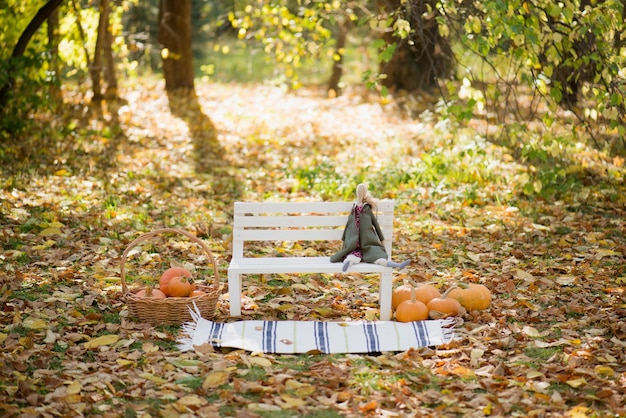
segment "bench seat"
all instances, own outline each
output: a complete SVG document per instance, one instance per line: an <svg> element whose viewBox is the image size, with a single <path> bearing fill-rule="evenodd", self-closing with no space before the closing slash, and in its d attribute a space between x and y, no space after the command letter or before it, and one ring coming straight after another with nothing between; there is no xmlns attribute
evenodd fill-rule
<svg viewBox="0 0 626 418"><path fill-rule="evenodd" d="M343 263L331 263L329 257L261 257L257 258L233 259L230 264L229 270L240 274L289 273L325 273L329 274L338 273L342 273L342 267ZM393 268L370 263L358 263L349 268L349 272L368 273L382 273L391 272Z"/></svg>

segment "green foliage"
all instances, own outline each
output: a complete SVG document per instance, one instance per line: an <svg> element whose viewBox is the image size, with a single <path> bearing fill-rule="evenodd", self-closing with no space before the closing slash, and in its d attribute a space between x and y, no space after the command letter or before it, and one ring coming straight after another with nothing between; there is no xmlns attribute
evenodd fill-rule
<svg viewBox="0 0 626 418"><path fill-rule="evenodd" d="M626 108L623 103L626 92L626 74L622 71L626 64L622 34L624 30L624 9L621 1L612 0L587 4L578 0L559 3L541 0L495 1L473 3L471 7L455 1L440 2L440 32L449 35L451 42L458 42L461 47L456 49L457 58L467 71L463 75L465 89L458 90L451 84L450 93L468 102L466 107L453 105L448 111L448 115L455 115L460 120L467 120L483 113L485 107L498 115L505 132L509 127L510 116L514 113L518 121L522 117L516 109L522 100L528 100L521 106L528 106L528 114L541 116L547 128L559 128L552 126L560 105L574 112L596 147L601 147L626 133L623 122L626 117ZM465 94L470 88L480 92L480 102L471 103L475 96ZM507 92L513 89L519 93L514 96ZM523 99L526 88L528 99Z"/></svg>
<svg viewBox="0 0 626 418"><path fill-rule="evenodd" d="M300 87L298 72L305 61L318 59L326 54L325 48L330 42L332 33L330 27L334 21L333 14L344 13L341 2L328 3L307 1L302 3L297 7L290 7L289 2L280 0L267 3L260 3L247 4L229 13L228 17L232 26L237 32L239 39L253 38L263 43L264 51L274 57L275 63L294 88Z"/></svg>

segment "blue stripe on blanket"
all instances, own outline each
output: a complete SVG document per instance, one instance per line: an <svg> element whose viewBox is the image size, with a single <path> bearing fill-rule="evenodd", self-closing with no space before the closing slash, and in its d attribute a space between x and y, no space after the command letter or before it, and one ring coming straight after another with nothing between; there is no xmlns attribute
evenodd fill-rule
<svg viewBox="0 0 626 418"><path fill-rule="evenodd" d="M380 351L380 348L378 332L376 324L372 322L363 322L363 328L365 335L366 341L366 345L369 352L376 352Z"/></svg>
<svg viewBox="0 0 626 418"><path fill-rule="evenodd" d="M215 346L216 347L221 347L221 337L224 326L224 324L222 323L212 323L211 329L209 335L209 342Z"/></svg>
<svg viewBox="0 0 626 418"><path fill-rule="evenodd" d="M274 321L264 321L263 326L263 352L275 352L276 348L276 329L277 323Z"/></svg>
<svg viewBox="0 0 626 418"><path fill-rule="evenodd" d="M324 322L316 322L314 327L315 333L315 343L318 350L324 353L330 353L330 350L328 334L328 323Z"/></svg>
<svg viewBox="0 0 626 418"><path fill-rule="evenodd" d="M424 321L416 321L412 322L415 335L417 341L419 346L421 347L429 345L428 332Z"/></svg>

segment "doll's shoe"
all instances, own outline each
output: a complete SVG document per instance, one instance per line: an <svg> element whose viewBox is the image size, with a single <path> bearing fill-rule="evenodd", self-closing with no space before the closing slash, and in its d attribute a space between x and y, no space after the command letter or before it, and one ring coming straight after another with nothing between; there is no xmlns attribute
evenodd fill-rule
<svg viewBox="0 0 626 418"><path fill-rule="evenodd" d="M387 266L390 267L401 269L407 266L410 262L410 260L405 260L404 262L400 263L389 261L387 262Z"/></svg>

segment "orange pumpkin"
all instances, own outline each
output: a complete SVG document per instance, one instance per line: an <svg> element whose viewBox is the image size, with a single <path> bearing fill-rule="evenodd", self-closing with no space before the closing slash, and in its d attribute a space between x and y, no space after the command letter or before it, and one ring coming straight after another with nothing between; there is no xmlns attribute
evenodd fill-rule
<svg viewBox="0 0 626 418"><path fill-rule="evenodd" d="M437 288L429 284L423 283L419 283L415 288L416 296L416 300L420 301L426 305L433 298L442 296ZM411 293L413 286L410 284L404 284L394 289L392 293L392 309L396 310L399 305L404 301L411 299Z"/></svg>
<svg viewBox="0 0 626 418"><path fill-rule="evenodd" d="M467 284L463 283L459 283L458 288L450 290L448 297L458 300L461 305L468 311L477 310L483 310L489 308L492 298L491 293L487 287L481 284L477 284L471 283Z"/></svg>
<svg viewBox="0 0 626 418"><path fill-rule="evenodd" d="M157 299L163 299L167 297L161 290L152 288L153 287L149 287L142 289L134 295L138 297L143 297Z"/></svg>
<svg viewBox="0 0 626 418"><path fill-rule="evenodd" d="M406 300L399 304L397 308L395 313L397 321L402 322L407 322L424 320L428 319L428 309L426 305L422 302L416 299L416 291L415 287L412 287L411 292L411 300Z"/></svg>
<svg viewBox="0 0 626 418"><path fill-rule="evenodd" d="M449 297L449 293L457 287L453 286L446 291L441 297L434 298L429 301L427 305L429 312L429 317L433 319L438 319L460 315L464 310L464 309L458 300Z"/></svg>
<svg viewBox="0 0 626 418"><path fill-rule="evenodd" d="M168 283L168 289L170 296L175 297L189 297L195 289L195 285L192 279L185 277L173 277Z"/></svg>
<svg viewBox="0 0 626 418"><path fill-rule="evenodd" d="M161 276L159 280L159 284L160 290L168 296L172 296L169 290L169 283L173 277L181 277L192 278L192 273L188 270L184 268L180 267L173 267L166 270Z"/></svg>

